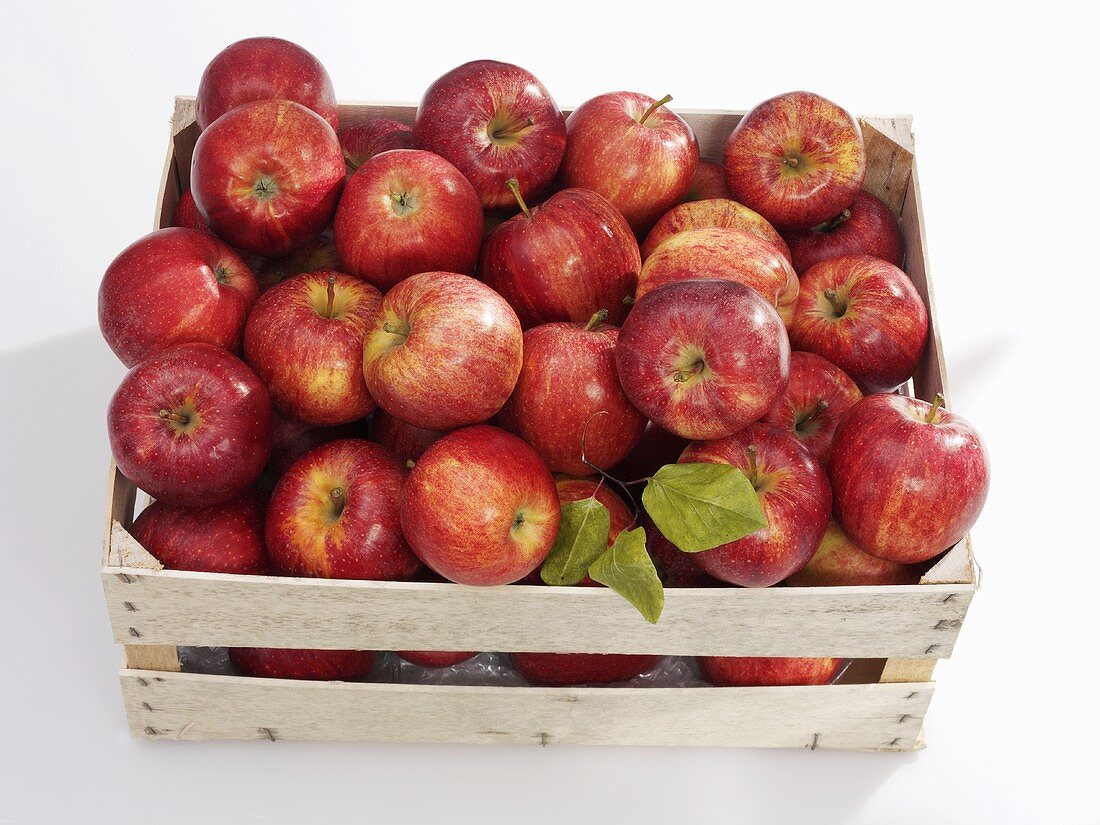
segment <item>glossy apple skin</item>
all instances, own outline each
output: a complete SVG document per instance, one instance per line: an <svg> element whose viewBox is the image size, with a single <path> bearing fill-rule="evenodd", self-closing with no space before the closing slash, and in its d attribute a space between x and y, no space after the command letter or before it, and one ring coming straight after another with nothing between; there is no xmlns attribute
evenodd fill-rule
<svg viewBox="0 0 1100 825"><path fill-rule="evenodd" d="M344 158L334 131L321 117L297 103L284 100L263 100L245 104L225 114L203 131L195 145L191 168L191 189L200 214L221 238L233 246L263 256L283 255L303 246L318 235L332 220L346 177Z"/></svg>
<svg viewBox="0 0 1100 825"><path fill-rule="evenodd" d="M709 161L700 160L688 190L682 199L684 203L710 199L727 199L731 197L725 178L725 170L723 165Z"/></svg>
<svg viewBox="0 0 1100 825"><path fill-rule="evenodd" d="M918 584L921 576L919 567L880 559L861 550L843 531L835 521L831 519L821 543L808 564L786 580L789 586L852 586L913 585Z"/></svg>
<svg viewBox="0 0 1100 825"><path fill-rule="evenodd" d="M414 426L391 415L382 409L377 409L371 420L371 431L372 439L388 449L404 461L417 461L426 449L446 434L445 431L431 430Z"/></svg>
<svg viewBox="0 0 1100 825"><path fill-rule="evenodd" d="M354 172L365 162L374 156L383 152L396 149L415 149L411 127L398 121L382 118L372 118L341 130L338 135L349 172Z"/></svg>
<svg viewBox="0 0 1100 825"><path fill-rule="evenodd" d="M561 162L566 142L565 119L549 92L533 74L517 66L490 60L478 60L461 65L440 77L427 89L418 107L414 129L415 144L447 159L471 182L486 209L515 209L515 199L505 183L511 178L518 178L522 198L532 202L552 182ZM514 133L495 137L494 133L502 130Z"/></svg>
<svg viewBox="0 0 1100 825"><path fill-rule="evenodd" d="M696 554L681 551L665 538L646 513L642 518L642 525L646 531L647 550L665 587L705 587L726 586L726 584L710 576L697 566L693 559Z"/></svg>
<svg viewBox="0 0 1100 825"><path fill-rule="evenodd" d="M791 261L791 254L785 241L766 219L747 207L728 199L713 198L684 203L672 208L661 217L646 236L640 248L643 260L649 257L655 249L672 236L685 231L715 227L743 231L757 236L762 240L772 243L787 260Z"/></svg>
<svg viewBox="0 0 1100 825"><path fill-rule="evenodd" d="M411 277L391 289L385 296L366 343L362 362L368 390L382 408L403 421L425 429L446 430L487 420L499 411L513 391L523 362L523 336L517 316L504 299L487 286L462 274L428 271Z"/></svg>
<svg viewBox="0 0 1100 825"><path fill-rule="evenodd" d="M260 493L253 489L224 503L207 507L179 507L155 501L143 510L134 521L129 533L167 569L238 574L267 575L271 570L264 548L264 518L265 500Z"/></svg>
<svg viewBox="0 0 1100 825"><path fill-rule="evenodd" d="M511 653L511 658L514 665L524 678L534 684L553 686L566 686L588 684L612 684L629 680L653 668L661 659L660 655L599 654Z"/></svg>
<svg viewBox="0 0 1100 825"><path fill-rule="evenodd" d="M449 433L426 450L409 475L401 508L401 525L412 549L431 570L451 581L471 585L488 586L514 583L538 567L547 556L556 536L560 517L559 501L553 479L535 450L514 435L493 426L477 425Z"/></svg>
<svg viewBox="0 0 1100 825"><path fill-rule="evenodd" d="M777 247L753 234L739 230L712 227L685 231L670 237L648 256L639 275L636 297L637 301L659 286L687 280L728 280L751 287L764 297L777 311L785 325L789 325L799 293L799 280L793 268Z"/></svg>
<svg viewBox="0 0 1100 825"><path fill-rule="evenodd" d="M238 254L210 234L187 228L168 228L151 232L122 251L107 268L99 288L98 309L100 328L107 343L123 363L130 368L149 355L179 343L204 342L239 353L245 321L260 292L257 279Z"/></svg>
<svg viewBox="0 0 1100 825"><path fill-rule="evenodd" d="M326 443L305 454L287 470L277 485L268 506L265 529L268 552L273 568L282 575L351 579L399 580L412 578L421 567L402 535L397 512L408 470L402 461L379 445L355 438ZM343 491L342 501L332 495Z"/></svg>
<svg viewBox="0 0 1100 825"><path fill-rule="evenodd" d="M747 657L697 657L705 679L716 686L735 687L792 686L805 685L823 685L831 683L839 671L842 660L834 658Z"/></svg>
<svg viewBox="0 0 1100 825"><path fill-rule="evenodd" d="M923 300L905 273L890 263L865 255L850 255L825 261L813 267L802 277L799 297L790 329L791 343L798 349L813 352L834 363L850 376L865 394L893 390L913 374L925 346L928 329L928 315ZM842 303L843 313L837 311L825 294L825 289L834 289Z"/></svg>
<svg viewBox="0 0 1100 825"><path fill-rule="evenodd" d="M743 117L728 139L725 150L727 182L733 198L762 215L778 229L810 228L842 212L850 203L862 185L866 171L866 157L861 131L854 117L831 101L810 92L796 91L774 97L760 104Z"/></svg>
<svg viewBox="0 0 1100 825"><path fill-rule="evenodd" d="M882 259L898 267L903 265L903 242L897 220L883 201L862 190L857 192L851 204L838 215L812 228L787 231L785 235L796 271L801 275L819 262L850 254L863 254Z"/></svg>
<svg viewBox="0 0 1100 825"><path fill-rule="evenodd" d="M782 320L772 306L753 289L735 282L710 280L673 283L654 290L636 303L622 328L616 348L616 366L624 392L638 410L663 429L687 439L716 439L735 433L768 411L788 384L790 348Z"/></svg>
<svg viewBox="0 0 1100 825"><path fill-rule="evenodd" d="M382 301L381 293L365 282L341 273L322 271L297 275L262 294L247 321L244 338L245 359L268 388L278 412L314 426L330 426L357 421L377 407L365 384L362 368L362 352L367 332L371 328ZM334 278L332 316L328 317L328 277Z"/></svg>
<svg viewBox="0 0 1100 825"><path fill-rule="evenodd" d="M370 651L290 649L278 648L229 648L230 661L238 671L247 676L268 678L324 681L355 681L367 675L373 666L374 653Z"/></svg>
<svg viewBox="0 0 1100 825"><path fill-rule="evenodd" d="M421 651L399 651L398 656L415 665L426 668L441 668L452 667L466 661L476 655L477 652L422 651Z"/></svg>
<svg viewBox="0 0 1100 825"><path fill-rule="evenodd" d="M483 219L481 206L474 188L453 165L433 153L419 150L392 150L367 160L349 180L333 224L337 252L347 270L385 292L410 275L431 271L448 271L471 274L476 266L482 237Z"/></svg>
<svg viewBox="0 0 1100 825"><path fill-rule="evenodd" d="M698 147L690 125L664 105L652 112L643 124L639 121L655 100L649 96L628 92L616 92L598 96L584 103L571 113L566 122L568 141L559 176L564 186L590 189L605 197L620 211L636 234L641 235L648 231L660 216L682 200L691 185L698 163Z"/></svg>
<svg viewBox="0 0 1100 825"><path fill-rule="evenodd" d="M189 189L181 195L173 212L172 221L172 226L199 230L210 235L214 235L213 231L200 214Z"/></svg>
<svg viewBox="0 0 1100 825"><path fill-rule="evenodd" d="M629 308L625 302L633 296L641 261L637 242L623 216L604 197L585 189L564 189L530 210L530 217L521 213L502 223L486 237L478 269L479 278L500 293L513 306L524 328L555 321L586 322L597 310L608 310L608 323L621 324Z"/></svg>
<svg viewBox="0 0 1100 825"><path fill-rule="evenodd" d="M628 482L639 480L652 475L664 465L676 463L679 457L689 440L669 432L650 421L646 426L639 440L627 457L611 471L614 476Z"/></svg>
<svg viewBox="0 0 1100 825"><path fill-rule="evenodd" d="M266 290L296 275L323 270L339 270L339 264L331 229L327 229L300 248L286 255L261 259L255 269L262 290Z"/></svg>
<svg viewBox="0 0 1100 825"><path fill-rule="evenodd" d="M791 353L789 382L786 389L771 409L762 417L761 421L779 426L793 433L819 462L824 467L828 466L834 433L841 417L864 396L852 379L838 367L825 359L811 353L796 351Z"/></svg>
<svg viewBox="0 0 1100 825"><path fill-rule="evenodd" d="M989 483L989 456L979 434L967 420L941 408L930 423L926 421L932 406L922 400L887 394L875 394L862 400L847 413L837 430L830 469L837 519L849 537L862 549L878 557L907 565L930 559L961 541L976 521L987 498Z"/></svg>
<svg viewBox="0 0 1100 825"><path fill-rule="evenodd" d="M207 66L200 80L196 103L196 111L199 128L204 130L222 115L249 101L279 99L293 101L315 112L335 130L338 125L338 109L331 79L322 64L310 53L294 43L274 37L256 37L238 41L223 49Z"/></svg>
<svg viewBox="0 0 1100 825"><path fill-rule="evenodd" d="M646 419L628 400L620 385L615 364L615 349L620 329L607 324L598 324L589 330L584 324L555 323L541 325L528 330L523 334L523 366L513 392L495 419L500 426L518 435L534 447L551 471L579 476L591 475L596 471L582 460L582 452L589 462L602 469L609 469L626 457L638 442L646 425Z"/></svg>
<svg viewBox="0 0 1100 825"><path fill-rule="evenodd" d="M694 563L711 576L726 582L747 587L768 587L783 580L807 564L819 545L828 524L832 501L828 478L820 465L790 432L768 424L753 424L732 436L714 441L693 443L682 453L681 463L701 462L729 464L738 468L753 482L748 447L756 447L756 465L755 488L769 525L736 541L692 555Z"/></svg>
<svg viewBox="0 0 1100 825"><path fill-rule="evenodd" d="M107 421L112 452L122 473L155 499L179 506L206 506L222 503L241 494L257 480L268 458L272 436L272 407L269 393L252 371L231 353L206 343L182 344L153 354L129 371L109 403ZM187 423L178 423L161 416L161 411L187 417Z"/></svg>

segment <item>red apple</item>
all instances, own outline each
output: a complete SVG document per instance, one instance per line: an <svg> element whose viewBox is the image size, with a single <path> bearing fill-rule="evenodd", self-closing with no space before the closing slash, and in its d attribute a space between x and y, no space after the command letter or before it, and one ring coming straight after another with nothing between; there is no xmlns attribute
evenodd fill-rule
<svg viewBox="0 0 1100 825"><path fill-rule="evenodd" d="M349 171L353 173L365 162L376 155L394 149L411 149L415 147L411 127L398 121L382 118L372 118L339 131L338 136Z"/></svg>
<svg viewBox="0 0 1100 825"><path fill-rule="evenodd" d="M356 681L367 675L373 666L374 653L370 651L289 649L283 648L229 648L229 657L235 668L245 676L268 678L325 681Z"/></svg>
<svg viewBox="0 0 1100 825"><path fill-rule="evenodd" d="M261 488L270 493L283 473L305 453L320 445L333 441L351 438L363 438L366 430L365 422L353 422L348 424L326 427L318 427L276 414L274 418L272 446L270 456L259 484Z"/></svg>
<svg viewBox="0 0 1100 825"><path fill-rule="evenodd" d="M837 518L844 530L860 548L883 559L906 564L929 560L959 542L974 524L987 498L989 482L989 458L980 436L968 421L942 408L942 397L933 404L897 395L879 394L865 398L849 411L836 431L830 474L835 494Z"/></svg>
<svg viewBox="0 0 1100 825"><path fill-rule="evenodd" d="M752 234L765 241L772 243L787 260L791 261L791 254L785 241L766 219L750 209L732 200L715 198L680 204L666 212L649 232L641 246L643 260L649 257L655 249L672 236L685 231L715 227L738 230Z"/></svg>
<svg viewBox="0 0 1100 825"><path fill-rule="evenodd" d="M799 297L790 329L791 342L796 348L816 353L837 365L852 378L865 394L892 390L907 380L913 373L924 349L928 330L928 315L923 300L905 273L889 262L863 255L850 255L825 261L813 267L802 277Z"/></svg>
<svg viewBox="0 0 1100 825"><path fill-rule="evenodd" d="M698 164L698 147L690 125L664 105L671 97L656 101L648 96L627 92L617 92L598 96L582 104L567 119L568 140L559 175L564 186L591 189L608 199L623 215L634 231L640 235L649 230L661 215L681 200L690 186Z"/></svg>
<svg viewBox="0 0 1100 825"><path fill-rule="evenodd" d="M264 498L255 490L249 490L237 497L221 504L205 507L177 507L157 500L144 509L134 521L130 533L142 546L168 569L237 574L267 574L271 569L264 550Z"/></svg>
<svg viewBox="0 0 1100 825"><path fill-rule="evenodd" d="M121 472L149 495L170 505L204 506L222 503L241 494L257 480L269 456L272 434L272 410L269 392L245 364L228 352L206 343L182 344L153 354L129 371L112 398L108 410L108 429L112 452Z"/></svg>
<svg viewBox="0 0 1100 825"><path fill-rule="evenodd" d="M513 663L522 676L531 683L552 686L567 686L587 684L610 684L627 681L653 668L662 657L657 655L611 654L595 654L513 653L511 657Z"/></svg>
<svg viewBox="0 0 1100 825"><path fill-rule="evenodd" d="M401 505L401 525L412 549L427 566L450 581L472 585L500 585L517 581L538 567L546 557L555 540L560 517L559 502L553 479L535 450L515 436L492 426L481 425L460 429L443 437L425 451L410 473Z"/></svg>
<svg viewBox="0 0 1100 825"><path fill-rule="evenodd" d="M871 194L861 190L857 192L851 204L836 216L812 228L787 231L785 237L790 247L794 268L801 275L820 262L845 255L854 254L871 255L901 268L903 257L903 242L896 219L886 204Z"/></svg>
<svg viewBox="0 0 1100 825"><path fill-rule="evenodd" d="M836 676L842 663L841 659L833 658L745 657L697 657L705 679L716 686L741 687L818 685L830 684Z"/></svg>
<svg viewBox="0 0 1100 825"><path fill-rule="evenodd" d="M331 228L326 230L300 248L286 255L263 259L257 263L255 271L263 291L283 281L296 275L323 270L339 270L339 265Z"/></svg>
<svg viewBox="0 0 1100 825"><path fill-rule="evenodd" d="M417 461L428 447L444 435L444 431L424 429L407 423L391 415L382 409L377 409L371 420L371 431L372 439L388 449L404 461Z"/></svg>
<svg viewBox="0 0 1100 825"><path fill-rule="evenodd" d="M601 323L598 312L588 324L564 323L545 324L528 330L523 334L523 365L514 391L497 416L499 425L523 438L536 449L551 471L583 476L596 472L582 457L599 468L609 469L627 456L639 440L647 422L624 395L615 367L615 351L619 328Z"/></svg>
<svg viewBox="0 0 1100 825"><path fill-rule="evenodd" d="M647 515L643 519L643 525L646 531L647 550L665 587L708 587L721 586L725 584L710 576L697 566L693 560L694 554L684 552L668 541Z"/></svg>
<svg viewBox="0 0 1100 825"><path fill-rule="evenodd" d="M514 199L505 182L517 177L523 198L533 201L553 180L561 161L566 141L566 130L563 116L550 94L533 74L517 66L490 60L478 60L457 67L436 80L424 94L417 111L413 134L417 145L448 159L469 180L486 209L514 209Z"/></svg>
<svg viewBox="0 0 1100 825"><path fill-rule="evenodd" d="M420 150L392 150L366 161L350 179L337 211L334 226L336 249L347 270L385 292L409 275L436 270L473 273L481 244L483 217L477 194L458 169L439 156Z"/></svg>
<svg viewBox="0 0 1100 825"><path fill-rule="evenodd" d="M280 99L296 102L314 111L334 129L338 126L338 111L331 79L322 64L310 53L294 43L274 37L257 37L238 41L223 49L206 67L200 81L196 103L197 120L200 129L205 129L226 112L252 101Z"/></svg>
<svg viewBox="0 0 1100 825"><path fill-rule="evenodd" d="M866 157L860 126L849 113L831 101L810 92L796 91L774 97L758 105L743 117L728 139L725 150L727 182L733 198L759 213L779 229L809 228L832 218L849 206L862 184L866 171Z"/></svg>
<svg viewBox="0 0 1100 825"><path fill-rule="evenodd" d="M648 256L639 275L636 296L637 301L659 286L687 280L727 280L746 285L757 291L776 309L785 324L790 324L799 292L799 280L791 265L776 246L754 234L738 230L713 227L684 231L670 237Z"/></svg>
<svg viewBox="0 0 1100 825"><path fill-rule="evenodd" d="M402 461L379 445L356 438L325 443L302 456L281 478L269 502L266 520L266 541L272 565L282 575L353 579L390 580L409 579L421 568L402 535L397 513L407 472Z"/></svg>
<svg viewBox="0 0 1100 825"><path fill-rule="evenodd" d="M681 437L692 439L714 439L733 434L765 413L782 393L788 381L790 348L782 321L773 307L752 288L728 281L684 281L657 288L634 306L620 333L616 351L617 369L624 392L636 408L659 426Z"/></svg>
<svg viewBox="0 0 1100 825"><path fill-rule="evenodd" d="M208 233L186 228L170 228L153 231L124 249L109 266L100 285L98 307L100 328L109 346L129 368L154 352L182 343L203 342L239 353L245 320L259 293L259 284L251 271L233 250Z"/></svg>
<svg viewBox="0 0 1100 825"><path fill-rule="evenodd" d="M797 351L791 353L789 382L787 388L772 408L760 420L790 430L823 466L827 466L832 450L833 436L841 416L863 397L857 385L847 374L827 360L811 353Z"/></svg>
<svg viewBox="0 0 1100 825"><path fill-rule="evenodd" d="M443 668L452 667L466 661L476 655L477 652L422 651L421 651L399 651L398 656L415 665L426 668Z"/></svg>
<svg viewBox="0 0 1100 825"><path fill-rule="evenodd" d="M843 531L835 521L830 520L821 544L807 565L787 579L787 584L793 586L850 586L911 585L919 583L921 575L918 566L901 564L872 556L859 548Z"/></svg>
<svg viewBox="0 0 1100 825"><path fill-rule="evenodd" d="M709 161L700 160L688 190L682 199L685 202L690 202L718 198L727 199L731 196L725 179L725 168L720 164Z"/></svg>
<svg viewBox="0 0 1100 825"><path fill-rule="evenodd" d="M200 214L189 189L181 194L173 213L171 226L198 230L211 235L215 235L213 231Z"/></svg>
<svg viewBox="0 0 1100 825"><path fill-rule="evenodd" d="M564 189L531 210L520 200L522 212L497 227L485 240L480 259L479 278L500 293L513 306L524 328L553 321L586 322L596 311L607 310L609 323L620 324L626 315L641 264L637 242L622 215L603 197L585 189Z"/></svg>
<svg viewBox="0 0 1100 825"><path fill-rule="evenodd" d="M739 540L692 555L693 562L711 576L726 582L747 587L765 587L778 583L800 569L810 560L821 541L828 523L832 500L828 479L820 465L791 433L770 424L754 424L727 438L691 444L682 454L681 463L701 462L730 464L742 470L753 485L769 525Z"/></svg>
<svg viewBox="0 0 1100 825"><path fill-rule="evenodd" d="M425 429L446 430L487 420L499 411L513 391L522 365L522 332L517 317L506 301L489 287L463 274L427 271L404 280L386 294L365 345L363 366L368 390L384 410L406 422Z"/></svg>
<svg viewBox="0 0 1100 825"><path fill-rule="evenodd" d="M319 234L332 220L345 180L345 165L339 143L331 127L319 116L297 103L285 100L263 100L245 104L226 113L201 133L195 146L191 168L191 189L200 213L219 236L235 247L263 256L281 255L303 246Z"/></svg>
<svg viewBox="0 0 1100 825"><path fill-rule="evenodd" d="M365 339L383 299L374 287L348 275L327 270L298 275L275 286L260 297L248 319L244 337L245 359L269 389L274 405L284 415L321 427L343 424L363 418L376 407L363 379L362 354Z"/></svg>
<svg viewBox="0 0 1100 825"><path fill-rule="evenodd" d="M629 455L612 470L615 477L628 481L635 481L654 475L663 465L676 463L680 455L689 442L688 440L669 432L650 421L646 426L639 441Z"/></svg>

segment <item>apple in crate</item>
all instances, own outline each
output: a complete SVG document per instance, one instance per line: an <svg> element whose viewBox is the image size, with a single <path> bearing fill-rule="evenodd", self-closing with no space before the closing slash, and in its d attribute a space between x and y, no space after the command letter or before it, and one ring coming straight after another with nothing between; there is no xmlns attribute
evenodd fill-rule
<svg viewBox="0 0 1100 825"><path fill-rule="evenodd" d="M200 212L219 237L236 247L261 256L281 255L303 246L319 234L331 222L346 178L345 163L335 131L319 116L301 105L287 100L263 100L245 104L224 114L202 132L195 145L191 168L191 189Z"/></svg>
<svg viewBox="0 0 1100 825"><path fill-rule="evenodd" d="M384 118L372 118L339 131L338 137L349 172L353 172L369 159L383 152L396 149L415 149L411 127L400 122Z"/></svg>
<svg viewBox="0 0 1100 825"><path fill-rule="evenodd" d="M267 389L245 364L227 351L204 343L188 343L154 353L129 371L109 403L107 419L111 449L121 473L154 498L178 506L204 506L218 504L240 495L257 480L266 463L272 442L272 405Z"/></svg>
<svg viewBox="0 0 1100 825"><path fill-rule="evenodd" d="M627 681L653 668L662 659L660 655L611 654L531 653L512 653L511 660L516 668L526 680L536 685L565 686L589 684L610 684Z"/></svg>
<svg viewBox="0 0 1100 825"><path fill-rule="evenodd" d="M392 415L423 429L446 430L487 420L499 411L514 389L522 364L522 330L514 311L500 295L482 283L462 274L443 272L423 272L398 283L386 295L366 341L362 364L368 389L380 406Z"/></svg>
<svg viewBox="0 0 1100 825"><path fill-rule="evenodd" d="M928 330L928 315L923 300L905 273L892 264L866 255L847 255L817 264L804 274L790 332L791 342L798 349L816 353L837 365L852 378L865 394L892 390L910 378L924 349Z"/></svg>
<svg viewBox="0 0 1100 825"><path fill-rule="evenodd" d="M351 438L363 438L366 431L366 421L358 421L336 426L320 427L301 422L276 413L274 417L272 447L267 466L261 479L260 486L270 492L284 472L303 455L318 446L333 441Z"/></svg>
<svg viewBox="0 0 1100 825"><path fill-rule="evenodd" d="M263 290L269 289L275 285L296 275L323 270L339 270L339 265L331 228L327 228L303 246L285 255L261 259L255 265L255 271Z"/></svg>
<svg viewBox="0 0 1100 825"><path fill-rule="evenodd" d="M404 461L417 461L428 447L444 435L444 431L424 429L407 423L391 415L382 409L377 409L371 419L371 439L388 449Z"/></svg>
<svg viewBox="0 0 1100 825"><path fill-rule="evenodd" d="M700 160L688 190L682 199L685 202L689 202L719 198L725 199L730 197L728 186L726 182L724 167L720 164L709 161Z"/></svg>
<svg viewBox="0 0 1100 825"><path fill-rule="evenodd" d="M671 209L662 216L649 232L641 246L643 260L649 257L657 247L674 235L694 229L716 228L731 229L750 233L774 245L782 256L790 262L791 254L783 238L766 219L747 207L732 200L715 198L681 204Z"/></svg>
<svg viewBox="0 0 1100 825"><path fill-rule="evenodd" d="M261 290L255 276L236 252L208 232L184 228L167 228L151 232L122 251L107 268L100 285L98 301L99 326L110 348L128 368L152 353L180 343L203 342L239 353L245 321Z"/></svg>
<svg viewBox="0 0 1100 825"><path fill-rule="evenodd" d="M403 462L379 445L356 438L329 442L306 453L285 472L272 494L266 517L266 541L273 568L282 575L354 579L386 580L409 579L421 569L400 531L398 509L407 472Z"/></svg>
<svg viewBox="0 0 1100 825"><path fill-rule="evenodd" d="M561 162L566 142L565 119L546 88L533 74L518 66L491 60L478 60L461 65L440 77L427 89L418 107L414 129L415 144L447 159L471 182L486 209L513 209L516 200L506 184L509 179L518 178L522 196L531 202L551 184Z"/></svg>
<svg viewBox="0 0 1100 825"><path fill-rule="evenodd" d="M455 666L470 659L478 653L474 652L424 651L399 651L398 655L403 659L415 665L425 668L446 668Z"/></svg>
<svg viewBox="0 0 1100 825"><path fill-rule="evenodd" d="M365 162L348 182L335 216L334 233L337 252L347 271L367 281L384 292L408 276L427 271L449 271L471 274L476 266L482 237L483 221L481 205L473 187L454 166L434 153L418 150L394 150L376 156Z"/></svg>
<svg viewBox="0 0 1100 825"><path fill-rule="evenodd" d="M774 97L758 105L744 116L730 135L725 148L725 164L728 185L734 199L761 214L778 229L809 228L838 215L850 204L862 185L866 171L866 155L860 127L852 115L836 104L814 93L797 91Z"/></svg>
<svg viewBox="0 0 1100 825"><path fill-rule="evenodd" d="M590 189L605 197L619 210L636 233L647 232L661 215L679 202L688 191L698 164L698 146L690 125L664 105L672 98L667 96L658 101L645 95L628 92L616 92L598 96L582 104L567 118L568 141L561 167L560 178L564 186Z"/></svg>
<svg viewBox="0 0 1100 825"><path fill-rule="evenodd" d="M628 312L627 302L633 297L641 261L636 239L622 215L603 197L586 189L565 189L549 197L544 203L529 209L520 198L521 213L499 225L486 237L479 265L479 278L500 293L513 306L524 328L553 321L586 322L596 311L606 310L609 323L620 324Z"/></svg>
<svg viewBox="0 0 1100 825"><path fill-rule="evenodd" d="M229 657L234 667L245 676L268 678L325 681L354 681L365 677L371 670L374 660L374 652L348 650L269 648L229 648Z"/></svg>
<svg viewBox="0 0 1100 825"><path fill-rule="evenodd" d="M313 110L334 129L338 126L338 110L331 80L323 65L308 51L294 43L275 37L255 37L238 41L223 49L207 66L200 80L196 103L197 120L200 129L205 129L226 112L252 101L278 99L293 101Z"/></svg>
<svg viewBox="0 0 1100 825"><path fill-rule="evenodd" d="M723 581L747 587L766 587L778 583L800 569L810 560L821 541L829 520L832 498L826 473L794 435L773 425L756 423L733 435L719 440L694 442L683 453L680 463L704 462L729 464L740 469L754 487L765 514L768 526L728 544L693 554L692 561L706 573Z"/></svg>
<svg viewBox="0 0 1100 825"><path fill-rule="evenodd" d="M666 284L689 280L727 280L743 284L754 289L776 309L785 324L790 324L799 292L799 280L792 266L775 245L751 233L739 230L711 227L684 231L671 236L648 256L639 275L636 297L639 301L651 291Z"/></svg>
<svg viewBox="0 0 1100 825"><path fill-rule="evenodd" d="M616 350L617 369L624 392L638 410L663 429L688 439L714 439L733 434L771 409L788 382L790 348L783 322L774 308L752 288L734 282L713 280L673 283L655 289L634 306L620 333Z"/></svg>
<svg viewBox="0 0 1100 825"><path fill-rule="evenodd" d="M825 685L831 683L840 669L843 660L836 658L744 657L697 657L704 677L715 686L738 687Z"/></svg>
<svg viewBox="0 0 1100 825"><path fill-rule="evenodd" d="M367 390L362 371L362 352L367 332L372 326L382 299L377 289L356 278L329 270L297 275L264 292L256 304L246 324L244 340L245 359L269 389L276 409L282 414L316 426L331 426L355 421L368 415L377 405Z"/></svg>
<svg viewBox="0 0 1100 825"><path fill-rule="evenodd" d="M833 435L842 415L863 397L857 385L847 374L826 359L808 352L795 351L791 353L789 382L787 388L772 408L761 418L763 422L774 424L791 431L823 466L827 466L832 450Z"/></svg>
<svg viewBox="0 0 1100 825"><path fill-rule="evenodd" d="M647 549L664 587L706 587L723 586L726 584L706 574L694 561L695 554L681 551L665 537L652 521L648 514L643 513L641 519L642 525L645 529Z"/></svg>
<svg viewBox="0 0 1100 825"><path fill-rule="evenodd" d="M900 268L903 260L903 242L897 221L885 202L862 190L856 193L852 203L839 214L812 228L788 231L785 236L790 248L795 269L800 276L819 262L850 254L865 254L882 259Z"/></svg>
<svg viewBox="0 0 1100 825"><path fill-rule="evenodd" d="M214 235L213 231L200 214L189 189L181 194L173 213L172 220L172 226L199 230L210 235Z"/></svg>
<svg viewBox="0 0 1100 825"><path fill-rule="evenodd" d="M203 507L179 507L157 500L143 510L134 521L130 533L144 548L168 569L220 573L265 575L271 570L264 548L264 522L265 500L258 491L252 489L224 503Z"/></svg>
<svg viewBox="0 0 1100 825"><path fill-rule="evenodd" d="M614 466L627 456L639 440L646 425L646 419L627 399L619 382L615 364L615 351L620 329L601 322L601 313L596 313L588 323L550 323L528 329L523 336L523 365L514 391L497 416L497 424L521 437L536 449L551 471L579 476L595 473L591 465L605 469Z"/></svg>
<svg viewBox="0 0 1100 825"><path fill-rule="evenodd" d="M929 560L960 541L977 520L986 499L989 485L989 457L979 434L968 421L944 408L941 395L932 403L897 395L876 394L863 399L849 411L836 431L830 474L835 495L837 518L847 535L862 549L882 559L907 564Z"/></svg>
<svg viewBox="0 0 1100 825"><path fill-rule="evenodd" d="M514 435L486 424L458 429L428 447L409 475L400 509L401 525L413 551L429 568L451 581L472 585L498 585L516 582L538 567L547 556L556 537L560 517L559 502L553 478L534 449Z"/></svg>
<svg viewBox="0 0 1100 825"><path fill-rule="evenodd" d="M793 586L850 586L905 585L918 584L921 575L918 566L898 563L875 557L859 548L843 531L835 521L830 520L821 544L807 565L787 579L787 584Z"/></svg>
<svg viewBox="0 0 1100 825"><path fill-rule="evenodd" d="M676 463L679 457L689 440L669 432L652 422L648 422L640 438L632 451L612 471L614 476L628 482L640 480L653 475L664 465Z"/></svg>

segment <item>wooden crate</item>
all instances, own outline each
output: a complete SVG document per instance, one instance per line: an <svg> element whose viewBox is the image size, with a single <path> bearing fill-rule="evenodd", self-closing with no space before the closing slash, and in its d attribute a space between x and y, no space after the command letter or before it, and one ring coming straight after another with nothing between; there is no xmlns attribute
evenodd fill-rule
<svg viewBox="0 0 1100 825"><path fill-rule="evenodd" d="M648 625L619 596L604 588L520 586L476 588L453 584L353 581L227 575L164 570L130 535L137 490L111 465L102 580L115 640L126 648L120 679L131 733L157 739L304 739L402 742L648 744L790 747L906 751L923 746L922 722L932 694L935 661L949 657L977 584L969 538L944 555L915 586L667 589L664 614L657 625ZM858 659L838 684L812 687L718 688L577 688L471 687L362 683L320 683L181 673L176 645L634 653L677 655L832 656ZM912 391L923 399L948 390L929 276L909 117L861 118L870 161L865 187L886 201L900 218L907 247L906 270L929 306L931 322L929 345L912 382ZM155 223L165 227L187 182L197 131L193 97L177 98ZM697 134L703 157L721 158L724 141L742 113L717 111L683 111ZM411 123L415 106L347 103L339 107L342 124L380 115Z"/></svg>

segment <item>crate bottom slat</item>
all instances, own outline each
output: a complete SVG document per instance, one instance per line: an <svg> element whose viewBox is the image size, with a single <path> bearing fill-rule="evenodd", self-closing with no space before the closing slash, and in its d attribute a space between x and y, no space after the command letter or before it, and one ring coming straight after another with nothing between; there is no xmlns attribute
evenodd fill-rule
<svg viewBox="0 0 1100 825"><path fill-rule="evenodd" d="M132 735L152 739L268 739L384 742L490 744L672 745L906 751L923 747L922 724L935 684L907 683L750 688L552 688L439 686L346 682L313 682L122 669L120 680Z"/></svg>

